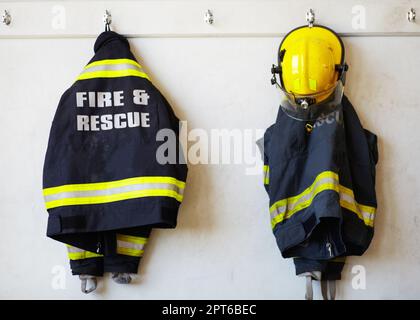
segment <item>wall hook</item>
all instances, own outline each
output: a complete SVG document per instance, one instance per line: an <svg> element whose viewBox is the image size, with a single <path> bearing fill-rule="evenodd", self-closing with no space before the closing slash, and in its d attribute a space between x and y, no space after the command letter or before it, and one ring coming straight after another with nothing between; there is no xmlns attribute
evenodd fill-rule
<svg viewBox="0 0 420 320"><path fill-rule="evenodd" d="M308 23L308 27L313 27L315 20L315 14L313 10L314 9L309 9L306 13L306 20Z"/></svg>
<svg viewBox="0 0 420 320"><path fill-rule="evenodd" d="M408 10L407 17L408 21L414 23L416 19L416 12L414 8L411 8L409 12Z"/></svg>
<svg viewBox="0 0 420 320"><path fill-rule="evenodd" d="M4 12L2 16L2 23L6 25L6 26L10 25L11 21L11 17L10 13L6 10L4 10Z"/></svg>
<svg viewBox="0 0 420 320"><path fill-rule="evenodd" d="M207 24L212 25L214 22L214 16L211 10L208 9L205 13L204 20Z"/></svg>
<svg viewBox="0 0 420 320"><path fill-rule="evenodd" d="M107 10L106 10L103 16L103 21L105 25L105 31L110 31L110 25L112 22L112 17L111 13Z"/></svg>

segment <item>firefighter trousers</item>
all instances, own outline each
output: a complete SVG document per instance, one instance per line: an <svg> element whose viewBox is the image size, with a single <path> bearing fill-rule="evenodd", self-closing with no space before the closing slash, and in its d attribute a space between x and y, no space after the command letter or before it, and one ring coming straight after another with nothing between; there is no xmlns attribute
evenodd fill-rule
<svg viewBox="0 0 420 320"><path fill-rule="evenodd" d="M138 227L134 228L115 230L98 233L98 250L101 254L95 252L87 251L77 247L67 245L69 259L72 272L73 275L80 275L103 276L104 272L117 273L129 273L136 274L138 270L139 264L144 252L145 247L151 232L151 227Z"/></svg>

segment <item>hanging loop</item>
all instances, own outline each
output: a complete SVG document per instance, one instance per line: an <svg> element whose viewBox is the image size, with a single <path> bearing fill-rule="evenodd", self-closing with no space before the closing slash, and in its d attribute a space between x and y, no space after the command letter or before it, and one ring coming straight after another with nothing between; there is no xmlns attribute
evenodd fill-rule
<svg viewBox="0 0 420 320"><path fill-rule="evenodd" d="M409 12L408 10L407 17L408 21L414 23L416 19L416 12L414 8L411 8Z"/></svg>
<svg viewBox="0 0 420 320"><path fill-rule="evenodd" d="M307 275L306 278L306 288L305 299L308 300L313 300L313 290L312 281L312 277L311 275Z"/></svg>
<svg viewBox="0 0 420 320"><path fill-rule="evenodd" d="M106 10L103 16L103 21L105 25L105 31L111 31L110 26L110 25L112 22L112 17L111 13L107 10Z"/></svg>
<svg viewBox="0 0 420 320"><path fill-rule="evenodd" d="M6 25L6 26L10 25L11 21L11 17L10 13L6 10L4 10L4 12L2 16L2 23Z"/></svg>
<svg viewBox="0 0 420 320"><path fill-rule="evenodd" d="M313 10L313 9L310 8L306 13L306 20L308 23L308 27L313 27L315 20L315 14Z"/></svg>
<svg viewBox="0 0 420 320"><path fill-rule="evenodd" d="M86 294L88 294L96 290L97 286L97 280L95 276L87 275L79 275L79 279L81 280L81 291ZM87 287L88 283L88 281L91 286L89 287Z"/></svg>

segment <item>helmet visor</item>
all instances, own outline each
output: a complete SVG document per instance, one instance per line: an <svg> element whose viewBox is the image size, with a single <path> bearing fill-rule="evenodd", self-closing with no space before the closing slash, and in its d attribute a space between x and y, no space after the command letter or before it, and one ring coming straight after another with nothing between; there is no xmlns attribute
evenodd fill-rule
<svg viewBox="0 0 420 320"><path fill-rule="evenodd" d="M336 83L335 87L331 89L314 94L302 95L287 92L280 86L282 98L280 106L287 115L297 120L306 121L314 121L323 114L328 114L336 109L341 102L344 90L344 86L340 78Z"/></svg>

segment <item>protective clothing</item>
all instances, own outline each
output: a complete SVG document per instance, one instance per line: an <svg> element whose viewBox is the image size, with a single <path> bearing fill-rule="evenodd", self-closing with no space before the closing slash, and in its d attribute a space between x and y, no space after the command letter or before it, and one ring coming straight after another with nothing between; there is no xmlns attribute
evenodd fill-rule
<svg viewBox="0 0 420 320"><path fill-rule="evenodd" d="M294 258L297 275L307 276L307 299L312 297L311 279L330 281L339 280L346 256L362 255L368 247L374 234L374 221L377 204L375 190L375 166L378 160L377 139L374 134L363 128L352 105L344 95L342 101L332 113L322 115L314 122L297 121L289 116L280 107L275 124L268 128L264 136L264 184L270 199L270 207L271 225L279 248L284 258ZM330 288L330 294L333 299L335 288L334 283L327 284Z"/></svg>
<svg viewBox="0 0 420 320"><path fill-rule="evenodd" d="M49 216L48 221L47 236L67 244L71 267L74 275L80 275L86 293L86 281L95 276L102 276L104 272L111 272L115 281L121 283L131 282L127 274L136 272L152 228L175 228L177 221L178 210L183 197L187 172L179 142L179 121L168 102L153 84L130 50L127 39L113 31L106 31L97 38L94 48L95 54L71 87L64 93L59 103L52 125L45 160L43 178L43 192ZM157 137L162 132L169 132L164 140Z"/></svg>
<svg viewBox="0 0 420 320"><path fill-rule="evenodd" d="M303 26L293 30L286 35L280 45L278 53L278 66L272 65L272 83L279 87L283 95L275 124L268 128L264 136L264 184L270 198L271 225L279 248L284 258L293 258L297 275L306 277L306 299L312 299L312 279L320 280L324 299L335 299L335 281L340 279L346 256L363 254L371 242L377 204L375 190L375 166L378 160L377 139L374 134L363 128L352 105L343 94L347 67L345 60L345 49L341 40L335 32L323 26ZM279 74L280 84L276 81Z"/></svg>
<svg viewBox="0 0 420 320"><path fill-rule="evenodd" d="M315 120L322 113L326 114L333 110L341 101L347 66L344 62L344 47L341 40L335 32L323 26L315 26L311 27L303 26L290 31L283 39L278 50L278 66L272 65L272 84L277 84L282 94L282 100L281 107L292 117L303 120ZM280 83L277 82L276 74L278 74Z"/></svg>

